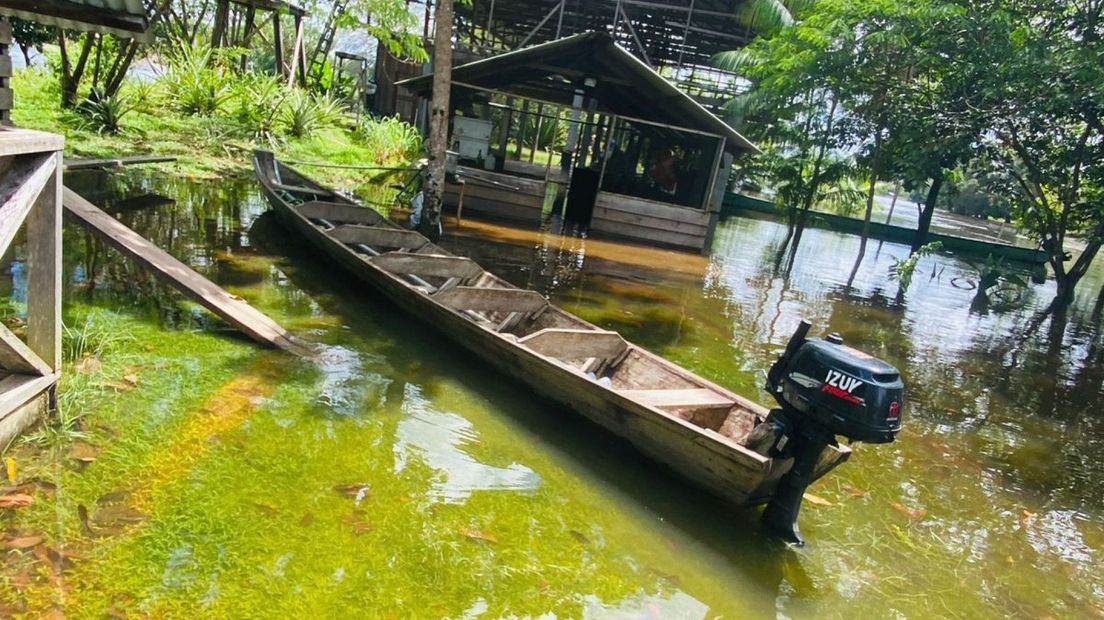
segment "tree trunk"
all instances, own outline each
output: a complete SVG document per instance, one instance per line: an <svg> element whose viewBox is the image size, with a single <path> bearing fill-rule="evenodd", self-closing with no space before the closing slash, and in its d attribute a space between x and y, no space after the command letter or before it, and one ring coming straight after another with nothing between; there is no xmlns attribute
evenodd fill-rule
<svg viewBox="0 0 1104 620"><path fill-rule="evenodd" d="M215 14L211 40L211 48L218 48L222 47L225 40L229 17L230 4L229 0L218 0Z"/></svg>
<svg viewBox="0 0 1104 620"><path fill-rule="evenodd" d="M945 181L945 176L942 171L932 178L932 183L927 194L924 207L921 212L918 220L918 224L910 251L910 255L915 253L925 244L929 231L936 204L941 188Z"/></svg>
<svg viewBox="0 0 1104 620"><path fill-rule="evenodd" d="M850 288L861 264L864 258L868 239L873 206L876 190L876 184L878 180L878 175L876 170L872 171L866 201L866 207L859 251L854 264L847 283L847 287ZM876 148L875 161L879 157L880 143L880 139L879 144Z"/></svg>
<svg viewBox="0 0 1104 620"><path fill-rule="evenodd" d="M63 30L59 29L59 45L61 49L62 65L61 85L62 107L71 108L76 105L78 89L93 45L95 34L91 33L86 34L82 43L81 50L76 65L70 65L67 49L67 39Z"/></svg>
<svg viewBox="0 0 1104 620"><path fill-rule="evenodd" d="M431 240L436 241L440 235L440 220L444 193L446 153L448 134L452 64L451 42L453 26L453 0L439 0L435 14L435 20L432 99L430 104L428 169L423 188L425 200L420 228Z"/></svg>

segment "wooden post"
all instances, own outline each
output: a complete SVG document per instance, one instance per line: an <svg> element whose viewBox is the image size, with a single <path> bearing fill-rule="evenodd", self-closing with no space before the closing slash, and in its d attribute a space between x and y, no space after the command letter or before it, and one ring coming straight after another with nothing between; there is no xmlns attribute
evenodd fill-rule
<svg viewBox="0 0 1104 620"><path fill-rule="evenodd" d="M0 445L4 445L43 416L51 402L61 366L61 216L60 207L61 161L64 138L58 135L10 128L0 128L0 211L0 256L5 253L21 226L26 230L27 320L24 339L0 323Z"/></svg>
<svg viewBox="0 0 1104 620"><path fill-rule="evenodd" d="M10 87L10 82L12 71L12 66L10 52L12 41L12 37L10 19L6 18L0 18L0 125L10 125L11 121L10 115L13 102L12 91Z"/></svg>
<svg viewBox="0 0 1104 620"><path fill-rule="evenodd" d="M273 30L274 46L275 60L277 76L283 78L285 69L283 47L280 19L280 12L277 10L273 12L272 18L273 22L272 26Z"/></svg>

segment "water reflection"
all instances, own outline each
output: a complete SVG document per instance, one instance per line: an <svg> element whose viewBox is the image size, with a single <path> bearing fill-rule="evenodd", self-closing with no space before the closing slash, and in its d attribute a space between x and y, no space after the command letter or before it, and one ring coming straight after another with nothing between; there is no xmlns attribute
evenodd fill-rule
<svg viewBox="0 0 1104 620"><path fill-rule="evenodd" d="M442 474L443 479L434 483L431 492L432 496L446 503L464 503L475 491L532 491L540 486L541 477L530 468L515 462L503 467L496 467L479 462L465 450L480 440L470 421L458 415L436 411L416 385L407 384L402 409L406 417L399 423L394 450L395 460L394 471L399 474L405 468L412 453L424 460L429 467Z"/></svg>
<svg viewBox="0 0 1104 620"><path fill-rule="evenodd" d="M131 171L72 184L179 257L324 345L321 364L286 375L287 383L304 382L303 401L258 403L272 413L252 420L250 447L264 454L257 485L300 492L283 470L291 453L297 470L318 466L324 496L335 501L332 484L372 480L372 493L407 484L387 500L395 507L424 496L435 509L379 522L394 553L390 564L372 564L372 581L332 550L284 542L284 534L302 531L303 504L317 499L304 491L290 523L277 521L278 540L262 539L264 573L302 570L303 581L407 596L408 583L436 583L418 570L456 544L456 529L441 528L439 511L464 511L466 522L509 514L524 522L517 545L461 540L462 562L504 568L501 574L436 585L465 604L437 615L497 617L516 607L618 617L873 616L1079 616L1104 610L1104 461L1104 387L1104 352L1097 299L1086 293L1066 315L1039 317L1054 288L1039 285L1023 307L979 314L969 308L975 291L955 287L955 279L976 278L976 267L945 254L921 259L911 288L902 298L886 272L906 247L873 243L851 286L847 285L857 239L817 229L806 230L788 275L772 265L786 230L774 222L737 218L723 222L711 258L468 221L445 242L519 285L543 291L556 303L762 402L761 376L801 317L900 367L909 386L909 422L898 443L865 450L813 491L829 503L805 511L811 548L788 552L760 538L755 510L734 510L697 492L597 429L468 363L464 353L329 268L270 219L252 182L205 184ZM67 294L145 315L169 326L224 330L75 227L65 234ZM241 585L205 560L203 573L188 572L190 556L167 549L156 572L171 582L186 579L199 600L214 587L219 606ZM514 587L515 572L544 571L543 582ZM1104 279L1099 268L1087 276L1081 291L1096 292ZM542 586L569 602L538 606ZM0 276L0 296L13 299L12 276ZM157 401L147 414L150 432L165 403ZM286 453L277 441L306 436ZM541 548L542 535L570 549ZM343 447L340 455L323 452L323 445ZM237 459L224 476L240 475Z"/></svg>

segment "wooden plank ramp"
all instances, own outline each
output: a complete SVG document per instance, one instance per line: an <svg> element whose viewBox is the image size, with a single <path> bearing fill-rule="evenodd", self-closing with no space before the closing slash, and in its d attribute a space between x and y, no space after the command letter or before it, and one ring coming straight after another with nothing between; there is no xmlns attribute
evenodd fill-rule
<svg viewBox="0 0 1104 620"><path fill-rule="evenodd" d="M279 348L304 356L312 355L307 346L296 339L284 328L237 296L230 294L92 204L75 192L66 187L63 191L63 205L66 211L99 237L150 271L159 279L180 291L261 344Z"/></svg>
<svg viewBox="0 0 1104 620"><path fill-rule="evenodd" d="M91 159L67 159L63 165L64 169L68 171L95 169L113 168L131 165L174 162L178 159L174 156L144 155L146 156L134 156L113 158Z"/></svg>

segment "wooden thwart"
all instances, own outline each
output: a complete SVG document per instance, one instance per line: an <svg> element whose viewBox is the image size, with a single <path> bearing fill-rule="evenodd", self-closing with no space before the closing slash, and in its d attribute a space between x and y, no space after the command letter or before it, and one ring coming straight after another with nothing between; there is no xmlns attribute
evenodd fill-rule
<svg viewBox="0 0 1104 620"><path fill-rule="evenodd" d="M372 209L352 206L343 204L320 201L310 201L294 207L296 211L305 217L312 219L324 219L335 224L359 224L372 226L380 223L383 219L379 213Z"/></svg>
<svg viewBox="0 0 1104 620"><path fill-rule="evenodd" d="M429 243L425 237L414 231L351 225L342 225L327 232L328 236L340 242L348 244L363 244L374 247L397 248L415 250L420 248Z"/></svg>
<svg viewBox="0 0 1104 620"><path fill-rule="evenodd" d="M392 273L451 278L457 278L464 280L476 277L483 273L483 269L475 262L467 258L448 255L420 254L390 252L369 260L372 264Z"/></svg>
<svg viewBox="0 0 1104 620"><path fill-rule="evenodd" d="M240 298L233 295L204 278L187 266L102 211L68 188L63 189L63 204L65 209L98 236L124 254L150 270L156 277L179 290L260 343L303 354L306 348L297 343L289 332Z"/></svg>
<svg viewBox="0 0 1104 620"><path fill-rule="evenodd" d="M468 310L480 312L536 312L549 304L544 297L533 291L514 289L458 286L439 292L432 298L443 305L456 310Z"/></svg>
<svg viewBox="0 0 1104 620"><path fill-rule="evenodd" d="M735 401L708 389L653 389L649 390L618 390L619 394L631 400L659 408L676 407L697 407L708 408L731 407L735 405Z"/></svg>
<svg viewBox="0 0 1104 620"><path fill-rule="evenodd" d="M629 345L617 332L579 329L564 329L548 328L536 332L518 340L518 343L542 355L560 359L584 359L589 358L608 359L621 354Z"/></svg>

